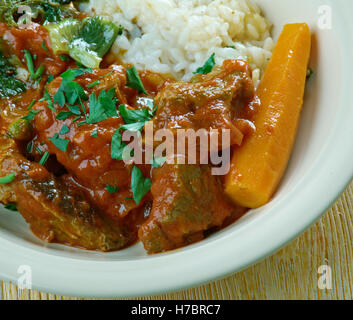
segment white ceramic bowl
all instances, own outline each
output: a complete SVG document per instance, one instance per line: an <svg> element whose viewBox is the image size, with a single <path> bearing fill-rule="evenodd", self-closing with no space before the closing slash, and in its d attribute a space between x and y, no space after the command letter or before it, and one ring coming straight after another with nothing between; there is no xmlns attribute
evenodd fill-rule
<svg viewBox="0 0 353 320"><path fill-rule="evenodd" d="M309 22L313 35L313 47L311 67L316 71L309 83L298 138L288 170L274 199L267 205L248 214L231 226L201 242L179 250L154 256L147 256L140 244L119 252L105 254L78 250L56 245L44 245L32 235L23 220L18 214L2 211L0 219L0 278L16 282L19 276L17 272L20 264L32 267L33 287L40 290L73 296L110 297L139 296L160 293L197 285L210 280L222 277L232 272L240 270L274 252L308 228L330 205L340 194L351 180L353 172L353 134L352 45L353 21L350 15L353 11L353 2L349 0L295 0L258 0L270 20L274 22L276 37L284 24L290 22ZM320 5L328 5L320 10L332 9L332 29L319 29Z"/></svg>

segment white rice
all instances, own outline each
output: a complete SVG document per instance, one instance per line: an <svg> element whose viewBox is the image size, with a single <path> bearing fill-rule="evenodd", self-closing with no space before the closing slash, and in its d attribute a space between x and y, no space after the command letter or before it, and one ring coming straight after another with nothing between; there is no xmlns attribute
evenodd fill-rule
<svg viewBox="0 0 353 320"><path fill-rule="evenodd" d="M257 84L271 55L275 43L271 37L271 25L263 16L258 6L254 4L252 0L90 0L88 4L81 4L81 10L85 11L91 15L102 15L125 27L124 35L119 37L113 47L114 53L119 54L123 61L134 64L137 69L145 69L161 73L169 73L178 79L187 80L191 78L194 71L205 63L212 53L216 53L216 64L221 64L226 59L242 58L248 61L253 70L253 81Z"/></svg>

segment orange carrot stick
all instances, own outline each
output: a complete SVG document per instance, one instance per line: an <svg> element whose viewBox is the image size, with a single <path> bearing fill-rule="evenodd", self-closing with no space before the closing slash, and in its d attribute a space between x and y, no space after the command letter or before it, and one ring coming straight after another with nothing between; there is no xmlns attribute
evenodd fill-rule
<svg viewBox="0 0 353 320"><path fill-rule="evenodd" d="M271 59L259 86L257 93L261 101L261 106L255 118L256 132L245 140L242 146L236 149L233 156L230 171L226 178L225 188L227 193L237 204L251 208L256 208L267 203L275 191L285 171L294 143L303 102L308 63L310 55L311 43L311 37L309 28L307 24L288 24L284 28L277 43Z"/></svg>

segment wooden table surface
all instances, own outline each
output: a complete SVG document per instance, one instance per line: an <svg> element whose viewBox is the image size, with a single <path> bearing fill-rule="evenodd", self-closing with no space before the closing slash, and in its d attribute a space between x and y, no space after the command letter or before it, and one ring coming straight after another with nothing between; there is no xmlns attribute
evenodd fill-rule
<svg viewBox="0 0 353 320"><path fill-rule="evenodd" d="M173 293L150 297L145 297L144 299L271 299L353 299L353 182L343 195L321 219L305 233L274 255L251 267L244 271L232 275L222 280L217 281L195 288ZM0 299L78 299L53 295L34 291L18 289L15 285L0 281ZM320 276L319 269L323 264L330 267L332 271L332 289L320 289L318 283Z"/></svg>

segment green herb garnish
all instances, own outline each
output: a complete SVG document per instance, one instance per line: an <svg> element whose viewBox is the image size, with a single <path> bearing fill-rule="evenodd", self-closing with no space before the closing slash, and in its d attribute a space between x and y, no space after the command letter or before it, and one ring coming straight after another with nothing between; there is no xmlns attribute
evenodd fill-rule
<svg viewBox="0 0 353 320"><path fill-rule="evenodd" d="M87 88L91 89L92 88L97 85L100 84L100 81L98 80L88 85Z"/></svg>
<svg viewBox="0 0 353 320"><path fill-rule="evenodd" d="M92 137L96 137L94 138L98 137L98 133L96 128L91 134L90 136Z"/></svg>
<svg viewBox="0 0 353 320"><path fill-rule="evenodd" d="M118 116L116 106L118 100L115 96L115 89L113 88L107 91L102 90L97 98L96 94L92 93L89 97L89 105L90 109L89 116L86 123L93 124L105 120L109 118Z"/></svg>
<svg viewBox="0 0 353 320"><path fill-rule="evenodd" d="M22 118L22 119L30 121L33 121L35 116L41 111L39 110L30 110L30 111L27 115Z"/></svg>
<svg viewBox="0 0 353 320"><path fill-rule="evenodd" d="M143 198L149 191L151 187L152 183L150 179L144 177L140 169L136 166L134 166L132 170L131 179L131 189L133 193L133 197L137 205L138 204L139 204Z"/></svg>
<svg viewBox="0 0 353 320"><path fill-rule="evenodd" d="M126 146L126 145L123 141L122 143L122 138L121 134L120 129L117 129L114 133L112 138L111 149L111 158L114 159L119 160L123 160L123 155L124 149Z"/></svg>
<svg viewBox="0 0 353 320"><path fill-rule="evenodd" d="M147 91L145 89L137 71L134 65L132 68L126 70L128 79L126 86L137 90L140 93L144 93L147 95L148 95Z"/></svg>
<svg viewBox="0 0 353 320"><path fill-rule="evenodd" d="M109 185L106 185L106 187L107 191L111 194L113 194L119 190L119 189L118 187L114 187Z"/></svg>
<svg viewBox="0 0 353 320"><path fill-rule="evenodd" d="M14 173L12 173L4 177L0 177L0 184L7 184L13 182L16 176L16 174Z"/></svg>
<svg viewBox="0 0 353 320"><path fill-rule="evenodd" d="M28 50L24 50L24 54L27 66L27 68L29 72L31 77L34 78L35 71L34 67L33 58L31 54Z"/></svg>
<svg viewBox="0 0 353 320"><path fill-rule="evenodd" d="M194 71L194 74L206 74L210 73L215 65L215 53L213 53L203 66L197 69L195 73Z"/></svg>
<svg viewBox="0 0 353 320"><path fill-rule="evenodd" d="M69 60L69 58L65 55L59 55L60 60L64 62L70 61Z"/></svg>
<svg viewBox="0 0 353 320"><path fill-rule="evenodd" d="M67 152L67 149L69 144L69 140L63 139L61 137L60 139L58 134L56 134L51 138L48 139L60 150L64 152Z"/></svg>
<svg viewBox="0 0 353 320"><path fill-rule="evenodd" d="M9 204L8 204L4 206L5 208L5 209L16 212L17 210L18 212L16 205L11 203Z"/></svg>
<svg viewBox="0 0 353 320"><path fill-rule="evenodd" d="M70 128L64 124L61 129L59 133L59 135L64 135L70 131Z"/></svg>
<svg viewBox="0 0 353 320"><path fill-rule="evenodd" d="M163 166L166 161L166 157L156 157L158 158L154 158L151 162L152 162L152 167L155 168L159 168L159 167Z"/></svg>
<svg viewBox="0 0 353 320"><path fill-rule="evenodd" d="M28 111L32 109L32 108L36 102L36 99L33 99L29 106L27 108Z"/></svg>
<svg viewBox="0 0 353 320"><path fill-rule="evenodd" d="M49 51L47 47L46 48L46 44L44 40L43 41L41 45L44 50L48 52Z"/></svg>
<svg viewBox="0 0 353 320"><path fill-rule="evenodd" d="M44 153L40 161L39 160L39 164L43 165L44 166L47 161L48 160L50 155L48 151Z"/></svg>

